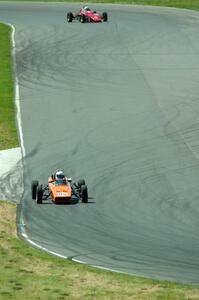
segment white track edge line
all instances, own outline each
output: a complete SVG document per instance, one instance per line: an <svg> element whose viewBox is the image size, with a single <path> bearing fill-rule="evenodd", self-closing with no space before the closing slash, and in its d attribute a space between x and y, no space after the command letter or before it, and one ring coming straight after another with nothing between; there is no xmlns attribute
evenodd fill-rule
<svg viewBox="0 0 199 300"><path fill-rule="evenodd" d="M18 128L18 130L20 142L22 154L23 157L25 157L25 149L23 135L21 117L20 98L19 90L19 86L17 73L16 64L16 48L14 36L15 36L15 27L11 24L7 23L7 25L11 27L12 31L11 33L12 51L13 64L14 74L14 92L16 111L16 117Z"/></svg>
<svg viewBox="0 0 199 300"><path fill-rule="evenodd" d="M18 129L18 131L20 142L22 154L22 157L25 157L26 153L24 143L21 118L20 98L19 87L19 83L17 74L16 61L16 46L14 36L15 38L15 30L16 32L14 25L5 22L5 24L9 26L11 29L11 35L12 51L11 51L13 62L14 83L14 95L16 111L16 118ZM26 240L31 244L36 247L43 250L44 251L62 258L68 258L65 256L49 250L46 248L34 242L30 239L28 237L25 227L26 225L24 221L23 215L21 215L21 219L20 224L21 234L25 240Z"/></svg>

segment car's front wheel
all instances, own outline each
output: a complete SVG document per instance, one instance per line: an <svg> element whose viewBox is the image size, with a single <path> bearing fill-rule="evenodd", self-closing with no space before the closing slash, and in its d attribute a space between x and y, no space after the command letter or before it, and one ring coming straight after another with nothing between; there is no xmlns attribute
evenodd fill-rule
<svg viewBox="0 0 199 300"><path fill-rule="evenodd" d="M38 204L42 204L43 196L43 189L41 185L38 185L37 188L37 195L36 199Z"/></svg>
<svg viewBox="0 0 199 300"><path fill-rule="evenodd" d="M86 185L82 185L81 188L81 198L83 203L87 203L88 201L88 190Z"/></svg>
<svg viewBox="0 0 199 300"><path fill-rule="evenodd" d="M72 12L68 12L67 15L67 20L68 22L72 22L73 20L73 16Z"/></svg>

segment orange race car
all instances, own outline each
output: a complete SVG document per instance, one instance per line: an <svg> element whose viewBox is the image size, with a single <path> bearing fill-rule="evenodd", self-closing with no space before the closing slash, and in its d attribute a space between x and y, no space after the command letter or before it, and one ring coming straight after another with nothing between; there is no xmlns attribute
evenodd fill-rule
<svg viewBox="0 0 199 300"><path fill-rule="evenodd" d="M38 181L36 180L32 181L31 187L32 195L32 199L37 201L38 204L42 204L43 200L46 200L51 199L54 203L58 204L59 203L70 203L81 200L84 204L88 202L88 191L87 186L84 179L79 180L77 183L73 182L71 178L67 178L64 174L63 171L57 170L52 176L48 178L48 183L45 185L40 185Z"/></svg>

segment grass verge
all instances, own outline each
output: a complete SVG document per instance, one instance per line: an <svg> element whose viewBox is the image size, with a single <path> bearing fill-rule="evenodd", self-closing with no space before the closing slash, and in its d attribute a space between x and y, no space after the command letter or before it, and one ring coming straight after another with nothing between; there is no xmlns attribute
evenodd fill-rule
<svg viewBox="0 0 199 300"><path fill-rule="evenodd" d="M82 0L84 1L76 0L34 0L34 2L72 2L91 3L117 3L143 5L163 6L168 7L186 8L188 9L199 10L199 0ZM19 0L19 2L27 1L25 2L32 1L33 0ZM9 2L14 0L0 0L1 1L5 1Z"/></svg>
<svg viewBox="0 0 199 300"><path fill-rule="evenodd" d="M53 300L64 299L107 300L111 299L118 300L126 299L153 300L169 299L172 300L199 299L199 286L192 286L147 279L104 271L51 256L38 250L33 248L23 241L18 239L15 230L16 206L0 201L0 256L1 260L0 271L0 300L9 300L14 299L19 300L35 300L44 299Z"/></svg>
<svg viewBox="0 0 199 300"><path fill-rule="evenodd" d="M114 3L114 4L118 3L122 3L136 5L145 5L160 6L169 7L184 8L196 10L199 10L199 1L197 0L97 0L93 1L91 0L87 2L104 3ZM62 0L59 2L66 2L69 0ZM77 0L73 1L73 0L70 1L73 2L80 2ZM47 0L46 0L44 1L49 1Z"/></svg>
<svg viewBox="0 0 199 300"><path fill-rule="evenodd" d="M164 299L173 300L193 300L199 299L199 286L193 286L164 282L108 272L81 265L51 256L31 247L23 241L19 240L16 234L16 205L0 201L0 256L1 260L0 269L0 300L14 299L18 300L45 299L84 299L88 300L99 299L106 299L123 300L121 299L158 300ZM18 145L14 117L13 94L13 83L11 65L10 42L10 28L0 23L0 149L12 148ZM127 3L183 7L195 9L199 8L199 1L172 1L168 0L162 1L141 1L124 1ZM110 2L118 2L114 0Z"/></svg>
<svg viewBox="0 0 199 300"><path fill-rule="evenodd" d="M10 29L7 25L0 24L0 150L9 148L18 147L18 142L16 130L15 119L15 112L13 100L13 92L14 94L13 84L12 69L11 62L10 39Z"/></svg>

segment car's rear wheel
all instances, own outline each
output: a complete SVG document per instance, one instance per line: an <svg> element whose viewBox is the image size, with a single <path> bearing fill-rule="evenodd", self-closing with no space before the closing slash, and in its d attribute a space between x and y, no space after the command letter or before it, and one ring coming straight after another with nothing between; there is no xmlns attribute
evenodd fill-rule
<svg viewBox="0 0 199 300"><path fill-rule="evenodd" d="M37 195L36 199L38 204L42 204L43 196L43 189L41 185L38 185L37 188Z"/></svg>
<svg viewBox="0 0 199 300"><path fill-rule="evenodd" d="M83 23L87 20L86 19L85 15L81 15L80 18L80 22Z"/></svg>
<svg viewBox="0 0 199 300"><path fill-rule="evenodd" d="M33 181L32 181L31 185L32 199L35 200L36 200L37 191L37 187L39 184L40 183L36 180L35 180Z"/></svg>
<svg viewBox="0 0 199 300"><path fill-rule="evenodd" d="M80 181L79 179L77 183L79 188L81 188L82 185L85 185L85 180L84 179L80 179Z"/></svg>
<svg viewBox="0 0 199 300"><path fill-rule="evenodd" d="M81 188L81 198L83 203L87 203L88 201L88 190L86 185L82 185Z"/></svg>
<svg viewBox="0 0 199 300"><path fill-rule="evenodd" d="M103 12L102 14L102 18L104 22L107 22L108 18L108 16L106 12Z"/></svg>
<svg viewBox="0 0 199 300"><path fill-rule="evenodd" d="M72 12L68 12L67 15L67 20L68 22L72 22L73 20L73 16Z"/></svg>

